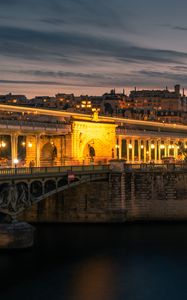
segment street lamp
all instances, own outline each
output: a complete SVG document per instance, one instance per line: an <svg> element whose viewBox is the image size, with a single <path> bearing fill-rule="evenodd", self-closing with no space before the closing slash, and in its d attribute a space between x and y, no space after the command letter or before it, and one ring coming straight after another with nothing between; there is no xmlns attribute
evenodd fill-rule
<svg viewBox="0 0 187 300"><path fill-rule="evenodd" d="M15 168L16 168L19 161L16 157L13 161L15 166Z"/></svg>

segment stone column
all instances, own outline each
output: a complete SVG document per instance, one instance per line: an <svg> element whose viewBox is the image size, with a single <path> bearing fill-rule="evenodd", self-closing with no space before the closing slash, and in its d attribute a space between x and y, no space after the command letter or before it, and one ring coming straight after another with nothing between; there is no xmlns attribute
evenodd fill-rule
<svg viewBox="0 0 187 300"><path fill-rule="evenodd" d="M152 160L151 159L151 140L149 140L148 143L148 153L149 151L148 157L148 161Z"/></svg>
<svg viewBox="0 0 187 300"><path fill-rule="evenodd" d="M174 156L176 160L177 158L177 151L178 153L177 144L176 146L177 141L175 139L174 141Z"/></svg>
<svg viewBox="0 0 187 300"><path fill-rule="evenodd" d="M119 150L119 159L121 159L122 148L121 137L118 138L119 147L118 152Z"/></svg>
<svg viewBox="0 0 187 300"><path fill-rule="evenodd" d="M16 167L14 165L14 159L18 159L17 154L18 156L18 148L17 150L18 146L18 138L17 134L11 134L11 155L12 163L12 167Z"/></svg>
<svg viewBox="0 0 187 300"><path fill-rule="evenodd" d="M146 163L146 142L148 141L144 140L144 149L143 147L144 155L144 163Z"/></svg>
<svg viewBox="0 0 187 300"><path fill-rule="evenodd" d="M140 164L141 158L141 140L138 139L138 160Z"/></svg>
<svg viewBox="0 0 187 300"><path fill-rule="evenodd" d="M124 210L125 208L125 182L124 165L124 161L115 160L111 160L110 163L109 185L109 201L108 205L110 209L119 209Z"/></svg>
<svg viewBox="0 0 187 300"><path fill-rule="evenodd" d="M127 149L127 163L129 163L129 139L126 139Z"/></svg>
<svg viewBox="0 0 187 300"><path fill-rule="evenodd" d="M71 163L71 159L75 157L71 157L73 156L73 135L71 134L69 134L65 136L65 151L66 161L64 161L64 164L69 164Z"/></svg>
<svg viewBox="0 0 187 300"><path fill-rule="evenodd" d="M36 137L36 167L40 167L40 134L37 134Z"/></svg>
<svg viewBox="0 0 187 300"><path fill-rule="evenodd" d="M162 141L158 140L158 160L159 164L161 159L159 158L161 158L160 153L160 145L161 143L160 142Z"/></svg>
<svg viewBox="0 0 187 300"><path fill-rule="evenodd" d="M155 162L157 162L158 158L158 153L157 140L153 141L155 142Z"/></svg>
<svg viewBox="0 0 187 300"><path fill-rule="evenodd" d="M131 144L132 142L132 163L134 163L134 152L135 148L134 150L135 144L135 140L133 138Z"/></svg>
<svg viewBox="0 0 187 300"><path fill-rule="evenodd" d="M166 140L165 147L165 156L169 156L169 144L168 140Z"/></svg>

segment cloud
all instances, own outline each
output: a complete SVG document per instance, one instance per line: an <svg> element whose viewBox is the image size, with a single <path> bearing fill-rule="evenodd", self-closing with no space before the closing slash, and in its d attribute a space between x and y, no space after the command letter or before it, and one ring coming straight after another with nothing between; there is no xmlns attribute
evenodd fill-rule
<svg viewBox="0 0 187 300"><path fill-rule="evenodd" d="M177 26L175 26L171 28L174 28L172 29L183 31L187 31L187 27Z"/></svg>
<svg viewBox="0 0 187 300"><path fill-rule="evenodd" d="M0 83L7 84L23 84L30 85L32 84L37 85L61 85L63 84L58 82L52 81L37 81L21 80L0 80Z"/></svg>
<svg viewBox="0 0 187 300"><path fill-rule="evenodd" d="M186 32L187 26L176 18L174 23L181 26L174 26L170 21L169 15L176 15L175 5L169 6L164 3L160 12L160 0L153 3L147 0L142 0L141 5L138 0L109 0L105 1L95 0L18 0L0 0L0 62L1 68L0 83L8 85L29 85L34 84L38 85L89 86L113 86L147 85L162 84L166 81L171 82L180 80L184 83L187 64L187 49L184 38L180 44L181 34L153 25L157 23L167 23L162 26ZM167 38L164 36L167 30Z"/></svg>
<svg viewBox="0 0 187 300"><path fill-rule="evenodd" d="M75 60L81 57L84 62L84 57L95 56L95 59L110 57L116 60L125 62L138 62L142 63L144 62L167 63L184 63L187 59L187 53L183 52L159 49L154 49L136 46L127 41L114 38L104 37L99 37L82 33L56 32L47 32L18 28L0 26L0 51L1 55L22 58L30 60L34 59L37 60L49 60L47 59L63 61L70 63L72 58L74 64Z"/></svg>
<svg viewBox="0 0 187 300"><path fill-rule="evenodd" d="M175 83L180 83L186 85L187 79L187 73L179 73L163 72L147 70L142 70L138 72L146 77L152 79L153 82L158 79L163 81L164 82L169 81Z"/></svg>

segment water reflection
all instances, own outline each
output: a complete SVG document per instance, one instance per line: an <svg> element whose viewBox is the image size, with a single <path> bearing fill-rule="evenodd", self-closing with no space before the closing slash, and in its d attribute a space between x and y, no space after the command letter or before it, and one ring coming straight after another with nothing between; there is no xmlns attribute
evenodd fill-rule
<svg viewBox="0 0 187 300"><path fill-rule="evenodd" d="M139 225L66 225L57 225L43 225L37 226L37 231L35 247L26 251L0 252L0 299L5 300L39 300L116 300L138 300L187 299L186 279L187 275L187 224Z"/></svg>
<svg viewBox="0 0 187 300"><path fill-rule="evenodd" d="M110 258L98 258L96 257L83 262L76 267L72 275L72 279L69 283L71 287L73 287L72 291L70 295L69 299L76 300L96 300L94 299L101 300L107 300L114 299L114 287L116 284L116 280L115 276L116 272L116 267ZM110 288L110 294L107 292Z"/></svg>

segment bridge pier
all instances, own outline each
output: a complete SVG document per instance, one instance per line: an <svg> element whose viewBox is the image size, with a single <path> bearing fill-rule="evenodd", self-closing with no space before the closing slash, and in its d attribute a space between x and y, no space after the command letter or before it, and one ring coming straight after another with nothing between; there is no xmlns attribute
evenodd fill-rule
<svg viewBox="0 0 187 300"><path fill-rule="evenodd" d="M115 221L124 222L126 219L127 210L125 206L125 182L124 165L125 161L121 159L115 159L110 161L110 166L111 172L109 176L109 204L108 202L109 213L112 215L111 220L114 219Z"/></svg>

